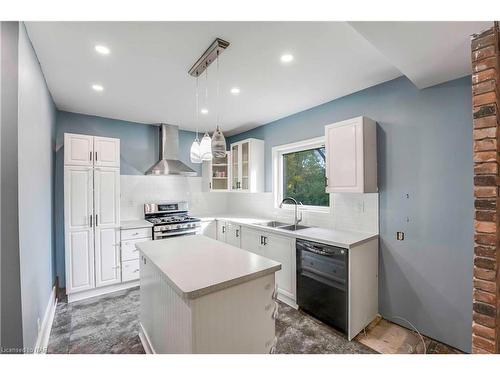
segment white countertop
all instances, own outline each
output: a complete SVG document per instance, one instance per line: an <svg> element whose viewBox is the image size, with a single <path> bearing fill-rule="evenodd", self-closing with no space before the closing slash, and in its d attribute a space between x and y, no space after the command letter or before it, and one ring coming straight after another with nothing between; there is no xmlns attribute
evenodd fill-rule
<svg viewBox="0 0 500 375"><path fill-rule="evenodd" d="M293 231L259 225L256 223L263 223L271 221L273 219L267 219L234 215L215 215L213 216L200 218L204 221L213 220L224 220L233 222L245 226L251 227L260 230L296 238L313 241L334 246L342 247L348 249L366 242L373 239L378 238L378 234L362 232L339 230L326 228L314 227Z"/></svg>
<svg viewBox="0 0 500 375"><path fill-rule="evenodd" d="M154 264L166 277L169 283L182 298L192 299L273 273L281 269L281 264L277 262L205 236L180 236L162 240L149 241L136 244L142 255Z"/></svg>
<svg viewBox="0 0 500 375"><path fill-rule="evenodd" d="M137 219L139 220L125 220L120 222L120 228L123 229L127 229L144 228L151 227L153 226L151 222L141 219L143 220Z"/></svg>

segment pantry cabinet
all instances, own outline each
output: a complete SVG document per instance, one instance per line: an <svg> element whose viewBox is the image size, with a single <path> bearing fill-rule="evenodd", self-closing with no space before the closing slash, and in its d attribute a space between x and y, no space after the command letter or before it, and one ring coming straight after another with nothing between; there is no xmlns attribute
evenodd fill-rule
<svg viewBox="0 0 500 375"><path fill-rule="evenodd" d="M231 190L239 192L264 192L264 141L251 138L231 144L230 148L231 152L231 168L230 172L231 178Z"/></svg>
<svg viewBox="0 0 500 375"><path fill-rule="evenodd" d="M377 153L376 130L376 122L366 117L359 117L335 123L325 127L326 171L326 192L331 193L343 192L348 193L369 193L378 191L377 184Z"/></svg>
<svg viewBox="0 0 500 375"><path fill-rule="evenodd" d="M64 137L64 213L66 288L69 301L73 300L78 293L116 284L121 282L120 259L120 198L119 139L108 138L66 133ZM103 159L99 165L100 155Z"/></svg>
<svg viewBox="0 0 500 375"><path fill-rule="evenodd" d="M294 305L296 301L296 268L295 239L290 237L271 234L265 231L261 231L246 227L241 227L241 248L254 253L258 255L263 256L281 263L282 267L280 271L276 272L276 283L280 297L286 302Z"/></svg>

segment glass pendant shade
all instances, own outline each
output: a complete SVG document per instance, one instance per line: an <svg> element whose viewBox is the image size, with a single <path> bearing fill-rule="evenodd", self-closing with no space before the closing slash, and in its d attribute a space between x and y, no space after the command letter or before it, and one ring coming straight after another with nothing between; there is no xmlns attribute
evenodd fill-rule
<svg viewBox="0 0 500 375"><path fill-rule="evenodd" d="M213 157L218 158L224 158L226 154L226 143L225 138L223 134L220 130L219 126L217 126L216 130L213 135L212 138L211 143L212 153Z"/></svg>
<svg viewBox="0 0 500 375"><path fill-rule="evenodd" d="M211 139L208 133L205 133L201 141L200 146L200 151L201 159L204 161L211 161L212 159L212 154Z"/></svg>
<svg viewBox="0 0 500 375"><path fill-rule="evenodd" d="M193 142L190 151L190 161L193 163L197 164L202 163L201 152L200 147L200 143L197 137Z"/></svg>

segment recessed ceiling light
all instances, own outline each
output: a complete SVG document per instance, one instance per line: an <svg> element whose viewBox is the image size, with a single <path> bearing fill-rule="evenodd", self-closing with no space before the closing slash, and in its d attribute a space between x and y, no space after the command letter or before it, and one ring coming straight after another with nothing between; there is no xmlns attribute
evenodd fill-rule
<svg viewBox="0 0 500 375"><path fill-rule="evenodd" d="M101 92L105 89L104 88L102 85L98 84L93 84L92 87L92 89L96 91Z"/></svg>
<svg viewBox="0 0 500 375"><path fill-rule="evenodd" d="M288 63L292 61L293 61L294 58L293 55L289 54L285 54L281 56L281 61L284 63Z"/></svg>
<svg viewBox="0 0 500 375"><path fill-rule="evenodd" d="M204 108L202 108L200 112L203 114L208 114L208 109Z"/></svg>
<svg viewBox="0 0 500 375"><path fill-rule="evenodd" d="M95 51L99 53L104 55L108 55L110 53L110 49L107 47L103 45L96 45L95 47Z"/></svg>
<svg viewBox="0 0 500 375"><path fill-rule="evenodd" d="M230 91L232 94L237 95L240 93L240 89L237 87L233 87Z"/></svg>

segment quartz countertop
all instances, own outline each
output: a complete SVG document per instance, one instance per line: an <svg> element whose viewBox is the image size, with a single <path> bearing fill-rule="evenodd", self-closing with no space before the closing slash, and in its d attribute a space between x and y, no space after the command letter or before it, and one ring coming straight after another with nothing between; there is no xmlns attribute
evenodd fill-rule
<svg viewBox="0 0 500 375"><path fill-rule="evenodd" d="M198 236L180 236L162 240L149 241L136 244L143 256L152 263L165 275L168 282L182 298L192 299L273 273L281 269L281 264L277 262L205 236Z"/></svg>
<svg viewBox="0 0 500 375"><path fill-rule="evenodd" d="M138 219L139 220L125 220L120 222L120 225L121 229L129 229L142 228L153 227L152 223L146 220L142 220Z"/></svg>
<svg viewBox="0 0 500 375"><path fill-rule="evenodd" d="M265 223L273 220L268 219L235 215L212 215L214 216L200 218L203 220L223 220L233 222L245 226L267 232L321 243L329 245L336 246L348 249L357 246L370 240L378 238L378 233L371 233L324 228L311 226L309 228L292 231L260 225L258 223Z"/></svg>

